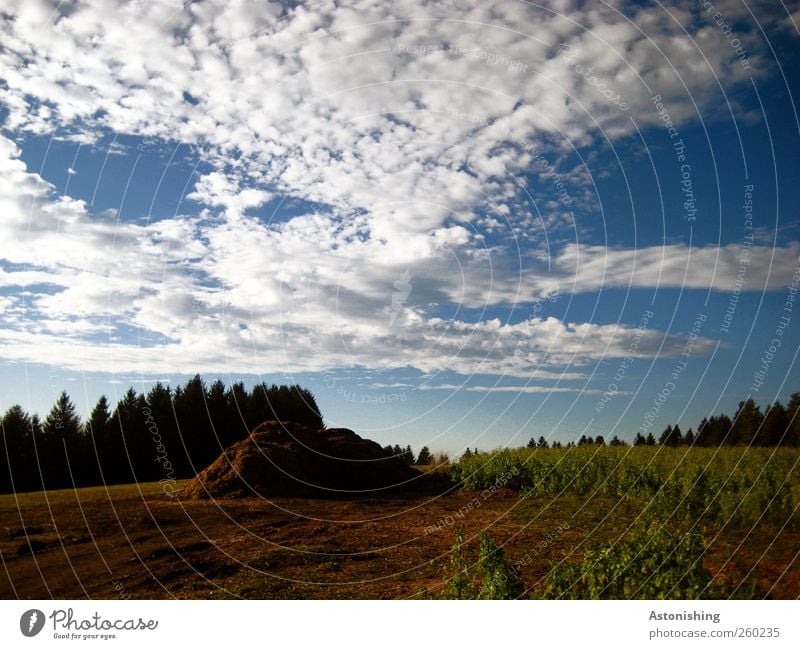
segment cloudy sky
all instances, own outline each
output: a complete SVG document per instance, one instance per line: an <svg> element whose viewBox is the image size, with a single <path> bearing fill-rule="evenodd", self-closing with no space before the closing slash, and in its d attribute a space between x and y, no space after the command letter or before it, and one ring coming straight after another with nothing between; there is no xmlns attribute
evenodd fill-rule
<svg viewBox="0 0 800 649"><path fill-rule="evenodd" d="M196 371L211 379L304 383L316 393L328 423L349 426L375 439L450 449L524 443L533 434L567 441L584 432L625 437L680 421L685 428L711 412L732 411L749 393L762 405L799 390L800 308L792 299L800 280L800 124L797 111L800 8L796 2L673 2L373 1L291 3L236 0L121 2L114 0L0 0L0 402L44 413L64 387L86 413L102 392L113 400L131 384L144 389L156 379L180 382Z"/></svg>

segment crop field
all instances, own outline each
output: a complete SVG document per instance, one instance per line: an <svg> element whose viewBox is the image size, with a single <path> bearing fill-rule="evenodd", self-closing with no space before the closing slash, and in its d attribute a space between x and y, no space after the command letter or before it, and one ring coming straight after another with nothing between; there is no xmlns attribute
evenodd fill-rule
<svg viewBox="0 0 800 649"><path fill-rule="evenodd" d="M485 489L498 481L527 497L548 496L555 497L568 493L588 498L600 494L641 503L643 513L656 517L663 523L682 522L703 527L723 527L728 524L747 525L769 523L780 527L794 523L800 500L800 453L795 449L771 448L668 448L594 447L590 446L559 449L519 449L462 458L451 470L453 479L467 489Z"/></svg>
<svg viewBox="0 0 800 649"><path fill-rule="evenodd" d="M619 537L600 547L588 548L578 562L570 557L552 565L538 594L545 597L614 598L678 598L746 596L761 597L771 594L770 584L761 584L755 567L742 579L727 579L724 568L737 560L732 555L715 574L710 568L709 546L735 529L769 541L786 534L797 542L800 525L800 454L796 449L597 447L587 446L558 449L522 449L464 457L450 470L453 480L469 489L486 489L501 485L520 493L523 498L550 498L554 504L568 494L591 503L606 497L614 504L601 515L613 518L618 507L632 507L635 513Z"/></svg>
<svg viewBox="0 0 800 649"><path fill-rule="evenodd" d="M158 483L0 495L0 597L45 598L609 598L796 598L800 596L800 451L788 449L621 447L581 447L560 449L512 450L472 455L447 468L426 472L405 492L334 498L235 498L189 502L166 493Z"/></svg>

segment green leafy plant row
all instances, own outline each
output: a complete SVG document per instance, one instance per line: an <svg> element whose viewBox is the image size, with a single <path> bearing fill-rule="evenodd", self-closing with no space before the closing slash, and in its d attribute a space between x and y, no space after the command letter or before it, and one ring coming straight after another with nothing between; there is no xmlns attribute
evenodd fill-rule
<svg viewBox="0 0 800 649"><path fill-rule="evenodd" d="M514 476L504 486L518 490L526 497L552 496L571 494L588 497L602 495L642 500L656 517L665 523L698 522L709 525L770 523L776 525L797 525L800 502L800 450L779 448L719 448L612 447L577 447L557 449L528 449L506 450L463 457L449 469L451 478L465 489L484 489L494 484L500 476Z"/></svg>

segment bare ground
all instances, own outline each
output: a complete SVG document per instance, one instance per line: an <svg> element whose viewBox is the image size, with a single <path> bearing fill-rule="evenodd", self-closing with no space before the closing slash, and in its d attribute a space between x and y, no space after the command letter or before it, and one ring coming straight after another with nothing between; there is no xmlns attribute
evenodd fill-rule
<svg viewBox="0 0 800 649"><path fill-rule="evenodd" d="M158 484L133 485L0 496L0 598L407 598L440 596L448 551L453 543L455 530L461 526L468 540L486 529L505 550L509 563L517 563L526 588L535 588L554 560L578 560L585 549L618 539L637 515L634 504L601 497L588 501L568 496L552 499L520 499L516 493L502 490L492 494L471 492L443 493L440 483L405 495L318 499L287 498L186 501L166 496ZM712 544L707 564L730 582L739 582L754 569L760 586L773 598L800 598L800 534L772 529L726 529Z"/></svg>

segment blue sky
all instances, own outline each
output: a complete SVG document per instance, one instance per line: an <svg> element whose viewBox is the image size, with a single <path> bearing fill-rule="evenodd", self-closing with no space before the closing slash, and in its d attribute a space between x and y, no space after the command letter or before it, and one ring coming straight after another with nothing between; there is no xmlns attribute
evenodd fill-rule
<svg viewBox="0 0 800 649"><path fill-rule="evenodd" d="M196 372L226 381L299 382L313 389L329 424L344 425L377 440L450 450L524 444L531 435L566 441L584 434L631 437L678 421L686 428L750 395L763 405L799 390L800 308L790 301L800 280L798 4L765 5L752 11L739 2L652 4L559 2L537 7L513 0L490 3L325 3L291 9L280 3L218 2L138 4L88 0L67 5L39 1L0 3L4 46L0 59L0 407L18 403L43 415L65 387L85 414L103 392L113 400L133 384L145 390L155 379L179 383Z"/></svg>

